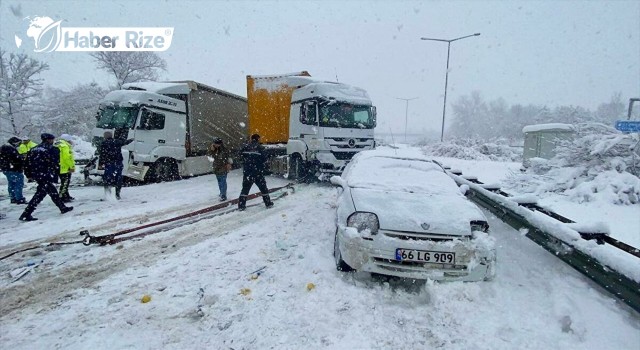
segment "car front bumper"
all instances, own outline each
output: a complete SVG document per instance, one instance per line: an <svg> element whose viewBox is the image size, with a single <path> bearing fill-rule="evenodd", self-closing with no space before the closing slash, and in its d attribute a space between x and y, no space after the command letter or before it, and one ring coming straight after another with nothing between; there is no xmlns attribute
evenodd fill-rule
<svg viewBox="0 0 640 350"><path fill-rule="evenodd" d="M420 279L429 279L439 281L474 281L491 280L495 275L495 266L496 256L492 238L488 239L487 234L481 232L482 238L443 240L437 241L426 239L422 240L394 238L395 232L391 231L380 230L376 235L365 236L353 234L351 229L339 228L338 233L339 247L343 260L355 270L407 278ZM395 258L396 249L407 249L436 252L455 253L455 260L452 264L399 261Z"/></svg>

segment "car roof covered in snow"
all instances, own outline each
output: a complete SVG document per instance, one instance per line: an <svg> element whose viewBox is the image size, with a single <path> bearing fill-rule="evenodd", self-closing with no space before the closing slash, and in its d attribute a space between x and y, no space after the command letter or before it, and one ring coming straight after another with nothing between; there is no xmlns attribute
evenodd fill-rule
<svg viewBox="0 0 640 350"><path fill-rule="evenodd" d="M364 151L355 156L342 176L350 187L412 192L447 193L459 193L457 185L438 163L414 149L398 150L385 148L369 151Z"/></svg>

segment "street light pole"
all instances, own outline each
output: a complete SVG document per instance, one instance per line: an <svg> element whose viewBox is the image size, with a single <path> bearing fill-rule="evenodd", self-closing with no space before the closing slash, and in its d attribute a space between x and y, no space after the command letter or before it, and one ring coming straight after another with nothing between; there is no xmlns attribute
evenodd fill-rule
<svg viewBox="0 0 640 350"><path fill-rule="evenodd" d="M398 98L396 99L403 100L406 102L405 119L405 130L404 137L406 143L407 141L407 129L408 113L408 109L409 101L417 99L419 97L414 97L416 98Z"/></svg>
<svg viewBox="0 0 640 350"><path fill-rule="evenodd" d="M444 129L445 125L446 105L447 98L448 76L449 70L450 48L452 42L474 36L479 36L481 33L476 33L469 35L449 40L443 39L439 39L422 37L421 40L436 41L447 42L448 44L447 57L447 61L445 79L445 83L444 100L442 120L441 133L441 142L443 142Z"/></svg>

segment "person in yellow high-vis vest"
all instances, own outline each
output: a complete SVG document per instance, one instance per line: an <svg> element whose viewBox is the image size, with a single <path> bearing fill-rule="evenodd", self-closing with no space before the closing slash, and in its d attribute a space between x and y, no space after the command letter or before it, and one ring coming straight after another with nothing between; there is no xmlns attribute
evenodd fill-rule
<svg viewBox="0 0 640 350"><path fill-rule="evenodd" d="M17 149L19 154L23 156L31 149L38 145L27 137L24 138L22 138L22 142L21 143L18 147Z"/></svg>
<svg viewBox="0 0 640 350"><path fill-rule="evenodd" d="M75 171L75 162L72 148L73 144L71 136L67 134L62 134L56 143L56 147L60 150L60 159L59 176L61 181L60 192L60 197L63 202L70 202L75 199L69 195L69 186L72 173Z"/></svg>

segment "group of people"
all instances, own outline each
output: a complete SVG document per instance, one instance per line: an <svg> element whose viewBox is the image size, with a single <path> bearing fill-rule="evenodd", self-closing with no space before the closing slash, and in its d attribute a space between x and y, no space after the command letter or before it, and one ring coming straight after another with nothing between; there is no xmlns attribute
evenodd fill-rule
<svg viewBox="0 0 640 350"><path fill-rule="evenodd" d="M249 192L254 183L256 184L261 193L263 201L266 207L270 208L274 205L270 198L268 189L265 178L267 170L265 148L260 144L260 134L253 134L250 139L250 142L244 145L241 150L241 154L243 161L243 175L242 188L238 203L238 208L241 212L246 209L246 203ZM228 149L226 148L222 139L216 138L211 146L209 154L213 159L213 169L217 179L220 193L219 197L221 201L227 201L227 184L226 180L228 172L231 170L233 162Z"/></svg>
<svg viewBox="0 0 640 350"><path fill-rule="evenodd" d="M62 214L72 211L74 207L64 205L73 200L68 191L71 175L75 169L75 163L72 150L72 141L71 136L63 133L57 143L54 135L44 132L41 136L41 143L37 145L29 139L21 139L17 137L10 138L7 143L0 148L0 168L7 178L9 195L12 204L28 204L19 218L22 221L31 221L38 220L31 215L39 204L48 194ZM35 181L37 185L36 192L28 203L22 193L25 175L30 181ZM55 184L60 179L61 185L59 194Z"/></svg>
<svg viewBox="0 0 640 350"><path fill-rule="evenodd" d="M28 204L18 220L25 221L38 220L32 215L39 203L48 195L62 214L72 211L74 207L64 205L74 200L69 191L71 177L75 170L75 162L73 154L73 141L70 135L62 134L56 143L54 134L42 133L40 144L36 144L30 140L12 137L0 149L0 169L6 176L8 183L8 191L12 204ZM264 204L268 208L273 206L265 178L267 169L265 149L260 143L260 135L254 134L241 150L243 161L243 174L242 189L238 201L238 210L245 210L247 198L251 187L256 184L261 193ZM133 141L114 139L111 132L105 132L99 154L100 162L104 167L103 183L107 197L111 194L111 188L115 187L115 199L120 199L122 184L123 158L120 148ZM227 176L233 165L233 160L222 139L215 138L208 153L213 159L213 170L219 186L219 200L227 201ZM28 203L22 194L25 176L31 181L35 181L37 185L36 192ZM53 184L60 182L60 190Z"/></svg>

